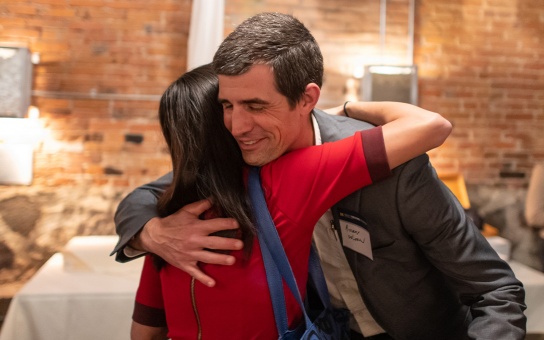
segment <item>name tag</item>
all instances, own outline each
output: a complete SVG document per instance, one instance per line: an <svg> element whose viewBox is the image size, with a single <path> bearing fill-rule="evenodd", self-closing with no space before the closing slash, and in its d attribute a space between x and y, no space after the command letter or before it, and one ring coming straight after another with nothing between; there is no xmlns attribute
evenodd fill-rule
<svg viewBox="0 0 544 340"><path fill-rule="evenodd" d="M373 259L370 235L368 231L365 227L366 223L361 219L351 214L343 212L339 212L340 229L342 234L342 241L344 246L363 255L372 260Z"/></svg>

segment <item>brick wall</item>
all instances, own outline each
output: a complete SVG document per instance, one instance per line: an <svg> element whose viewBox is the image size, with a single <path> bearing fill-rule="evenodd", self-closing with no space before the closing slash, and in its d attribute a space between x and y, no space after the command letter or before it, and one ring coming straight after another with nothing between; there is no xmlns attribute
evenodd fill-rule
<svg viewBox="0 0 544 340"><path fill-rule="evenodd" d="M0 44L25 46L40 55L40 63L34 67L32 104L40 109L45 135L34 156L34 180L32 186L0 186L0 298L13 295L53 253L60 251L66 242L76 235L101 235L114 233L113 214L118 203L132 188L154 179L170 169L169 160L157 121L158 100L164 89L185 70L188 31L191 9L191 0L37 0L33 1L9 0L0 2Z"/></svg>
<svg viewBox="0 0 544 340"><path fill-rule="evenodd" d="M169 164L156 119L158 98L167 85L185 70L187 38L191 5L191 0L137 1L40 0L3 2L0 6L0 41L22 43L41 55L41 63L34 68L33 104L39 107L49 135L36 153L35 184L54 185L73 185L82 181L105 185L136 186L168 170ZM544 160L544 141L539 135L544 126L544 43L544 6L536 0L511 0L435 1L421 0L416 3L414 59L419 68L420 106L440 112L455 124L454 133L444 147L431 153L435 165L442 171L463 171L469 184L505 185L525 186L532 164ZM408 26L408 0L387 1L386 36L380 35L380 1L326 0L301 0L296 2L284 0L226 0L225 35L249 15L264 11L278 11L294 14L311 29L322 48L326 65L325 82L320 106L336 105L358 93L359 81L352 76L365 64L404 64L410 61Z"/></svg>
<svg viewBox="0 0 544 340"><path fill-rule="evenodd" d="M541 133L544 127L544 4L537 0L519 0L515 1L489 0L440 2L424 0L419 2L416 35L416 61L421 67L421 105L440 112L454 123L454 132L435 163L439 167L462 170L470 184L512 185L517 186L526 184L532 167L535 163L544 161L544 140Z"/></svg>
<svg viewBox="0 0 544 340"><path fill-rule="evenodd" d="M32 104L40 109L47 135L35 154L34 185L50 186L91 184L133 187L155 178L169 169L169 161L156 118L159 98L165 88L185 70L187 37L191 10L191 0L131 1L81 0L39 0L35 1L10 1L0 3L0 42L23 45L40 54L40 63L34 66L34 79Z"/></svg>

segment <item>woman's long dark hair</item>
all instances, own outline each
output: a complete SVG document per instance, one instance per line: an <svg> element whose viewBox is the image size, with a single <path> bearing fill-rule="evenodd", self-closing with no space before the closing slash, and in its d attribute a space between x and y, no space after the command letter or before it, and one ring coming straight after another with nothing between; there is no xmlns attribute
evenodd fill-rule
<svg viewBox="0 0 544 340"><path fill-rule="evenodd" d="M221 236L237 237L243 240L245 253L249 255L255 233L251 218L249 203L244 186L243 173L244 162L238 145L223 123L223 110L217 99L218 91L218 81L210 63L187 72L170 85L161 98L159 110L160 125L170 151L173 168L173 182L159 199L158 206L159 215L163 217L171 214L188 204L204 198L211 198L216 213L221 216L235 218L240 226L240 231L220 232Z"/></svg>

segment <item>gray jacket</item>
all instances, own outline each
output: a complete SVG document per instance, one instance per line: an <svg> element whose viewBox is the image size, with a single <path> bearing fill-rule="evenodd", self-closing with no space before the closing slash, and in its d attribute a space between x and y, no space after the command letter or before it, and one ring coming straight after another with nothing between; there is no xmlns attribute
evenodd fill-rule
<svg viewBox="0 0 544 340"><path fill-rule="evenodd" d="M377 322L395 339L524 339L526 319L523 313L526 307L524 303L524 290L506 262L502 261L465 213L458 201L444 184L439 180L426 155L422 155L394 169L392 177L362 189L345 198L334 207L335 224L338 230L338 210L347 210L363 220L370 235L373 255L372 260L348 248L343 248L367 307ZM320 113L315 111L323 142L330 141L351 135L357 130L368 128L366 123Z"/></svg>
<svg viewBox="0 0 544 340"><path fill-rule="evenodd" d="M501 260L469 218L453 195L437 177L426 155L422 155L394 169L392 177L362 189L345 198L333 208L336 228L340 231L338 213L345 211L363 220L371 238L373 260L348 248L344 250L364 301L375 320L395 339L509 339L524 339L526 322L523 286L516 278L506 262ZM121 238L114 251L117 261L124 262L128 260L121 250L149 219L156 216L156 199L173 178L168 174L135 190L121 202L115 216L116 229ZM366 123L315 111L323 142L331 141L352 135L355 131L372 127Z"/></svg>

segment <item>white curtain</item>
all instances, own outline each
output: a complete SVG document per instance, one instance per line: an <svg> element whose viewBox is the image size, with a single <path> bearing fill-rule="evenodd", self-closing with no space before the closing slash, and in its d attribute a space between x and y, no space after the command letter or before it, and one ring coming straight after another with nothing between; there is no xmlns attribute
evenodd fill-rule
<svg viewBox="0 0 544 340"><path fill-rule="evenodd" d="M224 0L193 0L189 34L188 43L188 48L187 71L199 66L211 62L216 51L223 39L224 15Z"/></svg>

